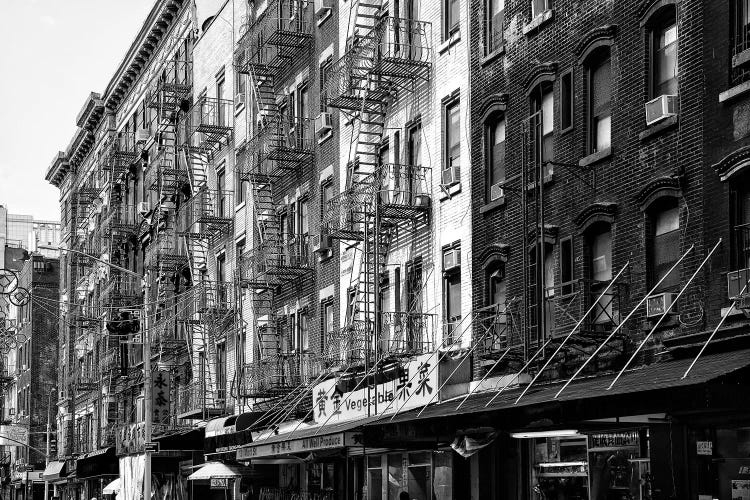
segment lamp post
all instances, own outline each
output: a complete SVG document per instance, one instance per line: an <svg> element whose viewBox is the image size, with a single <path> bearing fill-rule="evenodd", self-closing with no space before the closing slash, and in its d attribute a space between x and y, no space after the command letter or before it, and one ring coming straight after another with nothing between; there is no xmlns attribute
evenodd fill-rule
<svg viewBox="0 0 750 500"><path fill-rule="evenodd" d="M111 263L107 261L85 253L60 246L60 250L79 254L130 275L141 280L144 293L144 298L142 308L142 327L144 394L144 412L145 416L144 429L144 467L143 500L151 500L151 459L150 452L146 448L145 444L151 442L152 436L152 387L153 383L151 379L151 352L149 328L148 305L150 290L150 277L148 271L141 275L123 267Z"/></svg>

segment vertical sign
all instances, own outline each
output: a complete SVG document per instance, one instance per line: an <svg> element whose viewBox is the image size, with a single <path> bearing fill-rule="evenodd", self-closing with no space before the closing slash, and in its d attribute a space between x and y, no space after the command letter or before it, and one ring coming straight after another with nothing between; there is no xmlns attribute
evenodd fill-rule
<svg viewBox="0 0 750 500"><path fill-rule="evenodd" d="M168 424L170 415L170 373L167 371L154 371L152 378L152 402L153 416L152 420L157 423L161 423Z"/></svg>

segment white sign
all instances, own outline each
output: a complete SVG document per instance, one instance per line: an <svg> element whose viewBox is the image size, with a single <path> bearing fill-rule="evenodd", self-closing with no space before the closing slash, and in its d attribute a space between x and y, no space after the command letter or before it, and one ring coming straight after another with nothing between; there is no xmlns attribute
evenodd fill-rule
<svg viewBox="0 0 750 500"><path fill-rule="evenodd" d="M242 461L254 458L287 454L302 453L313 451L329 449L335 449L349 446L353 446L359 441L359 435L352 433L340 433L287 440L264 444L262 441L258 444L251 446L239 448L236 453L237 460Z"/></svg>
<svg viewBox="0 0 750 500"><path fill-rule="evenodd" d="M712 441L697 441L696 443L697 451L697 455L704 456L713 456L713 445Z"/></svg>
<svg viewBox="0 0 750 500"><path fill-rule="evenodd" d="M0 445L7 446L22 446L28 444L28 428L24 426L14 425L0 425Z"/></svg>
<svg viewBox="0 0 750 500"><path fill-rule="evenodd" d="M417 357L404 365L396 378L390 381L368 387L364 385L355 391L345 393L336 388L336 379L327 380L315 386L312 394L314 410L313 415L316 424L332 424L364 418L375 415L393 413L424 406L430 402L435 402L439 398L434 394L438 389L438 371L437 364L440 354L426 354Z"/></svg>

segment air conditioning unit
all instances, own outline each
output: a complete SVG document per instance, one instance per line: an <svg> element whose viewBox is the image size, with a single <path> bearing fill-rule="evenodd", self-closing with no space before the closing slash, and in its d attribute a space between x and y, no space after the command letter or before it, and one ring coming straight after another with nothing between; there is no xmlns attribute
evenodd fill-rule
<svg viewBox="0 0 750 500"><path fill-rule="evenodd" d="M27 366L26 364L22 364L21 366L21 370L22 372L27 370Z"/></svg>
<svg viewBox="0 0 750 500"><path fill-rule="evenodd" d="M728 298L731 300L750 295L750 268L743 269L734 271L727 273L727 290Z"/></svg>
<svg viewBox="0 0 750 500"><path fill-rule="evenodd" d="M144 215L150 212L150 205L148 201L143 201L138 203L137 208L138 212L142 215Z"/></svg>
<svg viewBox="0 0 750 500"><path fill-rule="evenodd" d="M658 122L670 116L674 116L678 114L679 101L677 95L662 95L650 101L645 104L646 118L647 126Z"/></svg>
<svg viewBox="0 0 750 500"><path fill-rule="evenodd" d="M315 131L316 135L320 136L324 134L329 132L332 128L332 113L328 112L322 112L316 117L315 122Z"/></svg>
<svg viewBox="0 0 750 500"><path fill-rule="evenodd" d="M460 250L456 248L445 251L443 255L443 271L449 271L456 268L460 266Z"/></svg>
<svg viewBox="0 0 750 500"><path fill-rule="evenodd" d="M668 292L657 294L648 297L646 306L646 316L649 318L660 316L671 307L677 295L676 293Z"/></svg>
<svg viewBox="0 0 750 500"><path fill-rule="evenodd" d="M313 252L322 255L327 253L331 251L333 246L332 236L325 234L320 235L313 235L311 238L311 247Z"/></svg>
<svg viewBox="0 0 750 500"><path fill-rule="evenodd" d="M494 201L504 197L504 192L503 183L502 182L491 185L490 190L490 201Z"/></svg>
<svg viewBox="0 0 750 500"><path fill-rule="evenodd" d="M246 105L247 101L247 97L246 93L242 92L243 93L238 93L236 96L236 105Z"/></svg>
<svg viewBox="0 0 750 500"><path fill-rule="evenodd" d="M460 167L457 165L452 165L442 171L442 185L450 185L458 183L460 180Z"/></svg>
<svg viewBox="0 0 750 500"><path fill-rule="evenodd" d="M333 0L315 0L314 2L315 14L317 17L321 17L325 15L332 10L333 6Z"/></svg>

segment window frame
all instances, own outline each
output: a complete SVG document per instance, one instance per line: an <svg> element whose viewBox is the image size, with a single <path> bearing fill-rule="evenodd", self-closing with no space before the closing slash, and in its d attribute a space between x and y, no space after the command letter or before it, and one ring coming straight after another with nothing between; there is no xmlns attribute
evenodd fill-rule
<svg viewBox="0 0 750 500"><path fill-rule="evenodd" d="M648 57L646 74L647 78L648 101L652 100L664 95L672 95L670 94L661 94L657 95L657 77L658 79L657 52L658 34L666 32L668 27L674 25L676 32L676 38L674 42L676 53L676 69L674 79L676 83L676 90L675 95L679 95L679 44L680 36L678 24L678 12L676 4L668 4L651 15L646 25L647 29Z"/></svg>
<svg viewBox="0 0 750 500"><path fill-rule="evenodd" d="M452 96L443 102L443 128L441 137L443 153L441 175L441 181L445 181L445 172L451 168L455 167L458 171L458 178L450 183L441 183L448 186L460 183L461 167L461 115L460 98L457 96ZM455 111L458 120L455 135L457 143L453 143L453 136L450 131L451 127L451 119ZM450 155L457 146L458 152L458 156ZM458 158L458 166L452 163Z"/></svg>
<svg viewBox="0 0 750 500"><path fill-rule="evenodd" d="M678 248L677 257L672 264L678 260L681 253L681 232L683 229L680 223L680 203L678 198L667 196L663 196L654 201L649 207L647 211L648 225L647 224L648 232L646 236L646 255L647 283L648 289L653 288L659 280L656 274L656 259L657 237L661 236L665 238L666 234L676 233L678 240ZM659 215L671 210L677 210L677 228L660 235L655 234ZM653 293L665 292L674 290L680 286L681 280L681 266L678 266L673 272L676 276L667 278Z"/></svg>
<svg viewBox="0 0 750 500"><path fill-rule="evenodd" d="M575 73L573 68L568 69L560 75L560 132L563 133L575 128ZM569 122L564 119L567 111ZM566 91L566 85L570 86ZM566 84L566 79L569 83Z"/></svg>
<svg viewBox="0 0 750 500"><path fill-rule="evenodd" d="M486 183L485 195L486 203L490 203L494 201L491 196L491 190L494 185L499 184L505 184L507 177L506 165L507 145L507 128L508 124L505 112L501 111L495 111L484 120L484 153L485 185ZM502 179L498 180L494 178L495 170L494 156L496 143L495 142L495 136L497 128L501 122L504 122L504 135L502 143L503 152L502 157Z"/></svg>
<svg viewBox="0 0 750 500"><path fill-rule="evenodd" d="M612 102L613 87L612 68L612 53L609 46L603 46L591 54L587 59L585 63L586 93L586 120L587 124L586 137L586 144L587 154L592 154L610 148L612 144L612 113L613 109ZM610 98L604 107L605 113L598 112L595 108L595 100L596 100L594 80L596 71L604 66L608 61L609 65L609 82ZM604 117L609 117L610 122L609 127L609 144L601 148L597 148L598 134L597 126L598 120Z"/></svg>
<svg viewBox="0 0 750 500"><path fill-rule="evenodd" d="M451 342L456 341L453 337L454 328L463 318L462 310L463 306L460 290L462 283L462 279L461 244L460 239L448 245L443 246L441 253L442 283L443 311L443 316L444 330L443 339L451 339ZM447 271L444 267L444 259L447 252L457 250L459 258L457 265ZM451 289L457 285L459 289L458 298L458 315L452 315L449 314L455 305L451 300Z"/></svg>
<svg viewBox="0 0 750 500"><path fill-rule="evenodd" d="M553 10L554 6L552 0L541 0L545 3L544 9L538 12L536 11L535 4L536 0L530 0L530 6L531 18L532 20L542 15L546 12Z"/></svg>
<svg viewBox="0 0 750 500"><path fill-rule="evenodd" d="M460 32L460 23L461 17L460 0L442 0L443 28L443 41L447 41ZM453 14L452 9L457 3L457 19L454 20L452 14Z"/></svg>
<svg viewBox="0 0 750 500"><path fill-rule="evenodd" d="M503 27L505 23L506 0L484 0L484 9L485 13L484 26L485 54L486 56L502 51L505 45ZM499 29L495 26L495 19L494 12L495 2L500 2L504 5L501 11L502 16L500 16L501 22ZM499 38L494 36L499 33Z"/></svg>

